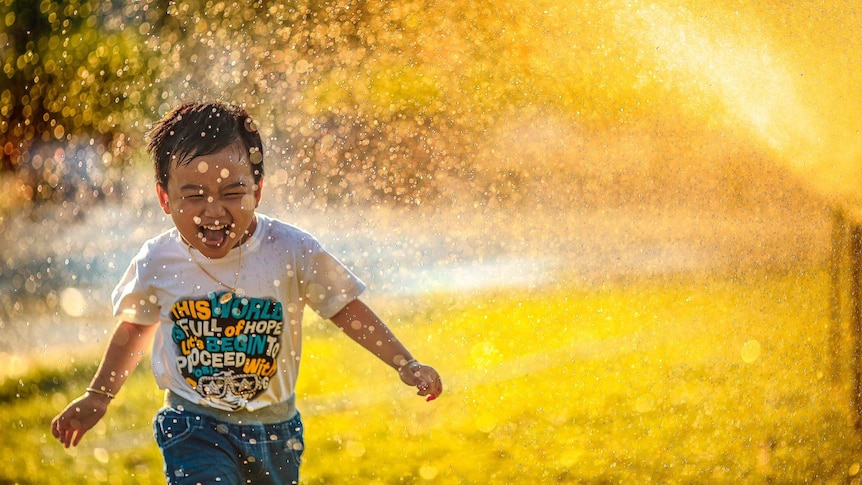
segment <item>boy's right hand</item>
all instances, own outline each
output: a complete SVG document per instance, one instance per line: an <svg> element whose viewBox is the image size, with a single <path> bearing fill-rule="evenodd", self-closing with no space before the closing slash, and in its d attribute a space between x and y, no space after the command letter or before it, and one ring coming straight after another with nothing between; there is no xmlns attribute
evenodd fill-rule
<svg viewBox="0 0 862 485"><path fill-rule="evenodd" d="M67 448L77 445L85 433L98 423L106 412L110 399L105 396L88 392L70 403L52 422L52 434Z"/></svg>

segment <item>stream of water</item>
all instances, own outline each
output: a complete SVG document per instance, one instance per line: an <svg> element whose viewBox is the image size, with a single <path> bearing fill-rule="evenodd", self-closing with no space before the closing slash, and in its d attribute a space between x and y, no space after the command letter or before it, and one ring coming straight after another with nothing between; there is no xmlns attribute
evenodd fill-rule
<svg viewBox="0 0 862 485"><path fill-rule="evenodd" d="M369 284L368 299L407 298L434 292L478 292L495 288L538 288L563 285L591 285L611 278L667 275L823 260L828 229L826 212L811 215L803 226L793 222L800 214L753 210L721 215L700 210L660 210L648 208L574 210L568 214L525 207L509 210L456 206L430 210L365 207L348 210L289 212L265 203L260 210L309 230ZM48 355L56 348L78 349L103 344L112 324L109 299L111 289L142 242L171 225L155 203L145 202L146 191L122 204L102 204L75 216L59 207L50 217L13 216L2 220L2 273L0 277L0 364L16 356L38 353Z"/></svg>

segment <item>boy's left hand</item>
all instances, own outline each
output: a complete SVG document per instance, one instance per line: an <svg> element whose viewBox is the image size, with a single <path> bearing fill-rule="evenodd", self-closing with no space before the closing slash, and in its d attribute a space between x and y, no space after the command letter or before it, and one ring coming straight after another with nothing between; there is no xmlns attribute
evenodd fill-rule
<svg viewBox="0 0 862 485"><path fill-rule="evenodd" d="M419 396L428 396L426 400L429 401L436 399L443 391L442 381L436 370L429 366L413 361L399 369L399 375L402 381L408 385L417 387Z"/></svg>

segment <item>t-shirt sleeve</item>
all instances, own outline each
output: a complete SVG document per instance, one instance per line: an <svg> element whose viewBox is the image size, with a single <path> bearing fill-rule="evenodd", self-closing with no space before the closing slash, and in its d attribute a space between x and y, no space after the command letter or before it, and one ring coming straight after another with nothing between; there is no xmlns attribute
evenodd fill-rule
<svg viewBox="0 0 862 485"><path fill-rule="evenodd" d="M120 281L112 292L113 312L114 316L126 322L138 324L154 324L159 322L160 316L160 307L152 285L147 284L147 264L144 249L132 260Z"/></svg>
<svg viewBox="0 0 862 485"><path fill-rule="evenodd" d="M349 303L359 297L366 287L362 281L336 258L324 249L314 238L307 240L308 245L303 258L305 263L303 266L301 286L306 304L320 316L325 319L329 319L340 311Z"/></svg>

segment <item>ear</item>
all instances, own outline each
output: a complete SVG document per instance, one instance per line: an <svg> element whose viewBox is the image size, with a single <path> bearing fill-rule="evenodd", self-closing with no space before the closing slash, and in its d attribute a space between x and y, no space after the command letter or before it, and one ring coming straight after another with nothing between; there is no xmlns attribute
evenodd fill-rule
<svg viewBox="0 0 862 485"><path fill-rule="evenodd" d="M259 205L262 195L262 191L264 179L262 176L259 181L256 184L256 188L254 193L255 201L255 207L256 209Z"/></svg>
<svg viewBox="0 0 862 485"><path fill-rule="evenodd" d="M156 186L157 195L159 200L159 203L163 210L165 214L171 214L169 203L169 198L168 194L166 190L162 185L157 183Z"/></svg>

